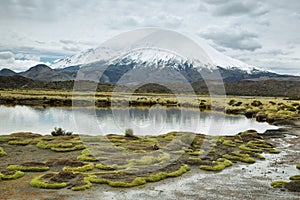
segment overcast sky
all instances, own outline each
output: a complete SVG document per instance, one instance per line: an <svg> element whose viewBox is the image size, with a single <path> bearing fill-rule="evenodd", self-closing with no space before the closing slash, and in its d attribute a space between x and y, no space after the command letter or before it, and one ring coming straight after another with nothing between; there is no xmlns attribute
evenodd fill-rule
<svg viewBox="0 0 300 200"><path fill-rule="evenodd" d="M67 0L0 0L0 69L5 67L18 71L26 69L40 62L49 63L59 58L77 53L88 48L94 48L109 38L125 31L146 27L157 27L170 29L183 33L188 33L204 39L215 48L227 55L241 60L251 65L262 67L281 73L300 74L300 0L294 0L281 1L275 0L163 0Z"/></svg>

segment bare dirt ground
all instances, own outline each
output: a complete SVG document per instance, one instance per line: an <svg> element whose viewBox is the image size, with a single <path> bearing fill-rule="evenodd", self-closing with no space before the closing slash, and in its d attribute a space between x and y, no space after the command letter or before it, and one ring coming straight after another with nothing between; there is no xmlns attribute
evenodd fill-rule
<svg viewBox="0 0 300 200"><path fill-rule="evenodd" d="M113 188L109 186L96 184L91 189L84 191L73 191L66 189L55 190L47 189L40 189L32 187L28 184L32 178L39 174L27 172L25 177L14 181L4 181L0 182L0 199L48 199L78 199L82 200L87 199L125 199L144 199L148 200L157 199L250 199L286 199L290 200L295 199L300 199L300 193L287 191L282 189L275 189L270 186L271 182L277 180L288 180L290 176L299 174L299 170L296 169L296 163L300 163L300 119L291 123L283 125L286 127L279 130L267 132L275 143L277 143L277 149L281 150L281 154L264 154L266 160L257 162L253 164L246 164L234 165L218 173L201 171L196 167L191 169L191 171L179 177L166 179L155 183L148 183L142 186L131 188ZM35 148L27 149L32 161L40 160L42 156L57 156L57 153L45 150L39 150L38 155ZM58 155L63 158L77 157L72 153L62 153ZM15 163L12 157L7 157L4 163ZM21 147L11 146L8 148L15 148L14 151L21 151ZM4 160L0 165L0 167L3 167ZM28 161L28 157L23 159Z"/></svg>

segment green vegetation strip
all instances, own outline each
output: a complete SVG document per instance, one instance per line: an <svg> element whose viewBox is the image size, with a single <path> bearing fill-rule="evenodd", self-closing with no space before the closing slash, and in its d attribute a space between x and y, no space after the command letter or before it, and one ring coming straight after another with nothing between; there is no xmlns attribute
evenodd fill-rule
<svg viewBox="0 0 300 200"><path fill-rule="evenodd" d="M1 146L0 148L0 158L2 156L6 156L7 154Z"/></svg>
<svg viewBox="0 0 300 200"><path fill-rule="evenodd" d="M212 166L208 165L200 165L200 167L199 168L203 170L210 171L221 171L225 169L227 167L232 166L232 162L228 160L223 158L219 158L217 161L213 161L212 164L213 164Z"/></svg>
<svg viewBox="0 0 300 200"><path fill-rule="evenodd" d="M229 159L227 160L239 161L247 163L254 163L256 162L254 158L250 157L250 155L248 154L243 154L239 152L233 152L231 153L235 155L224 154L223 157L224 158Z"/></svg>
<svg viewBox="0 0 300 200"><path fill-rule="evenodd" d="M55 140L52 140L48 142L43 140L39 142L38 142L36 146L39 148L44 149L49 149L56 152L67 152L80 150L85 149L85 146L82 144L76 144L79 142L75 142L75 144L74 145L74 141L70 141L66 140L64 143L62 142L57 143Z"/></svg>
<svg viewBox="0 0 300 200"><path fill-rule="evenodd" d="M63 171L67 171L78 172L84 172L89 171L94 169L94 164L92 163L85 163L85 165L79 167L75 167L65 166L63 169Z"/></svg>
<svg viewBox="0 0 300 200"><path fill-rule="evenodd" d="M190 167L187 165L183 165L176 171L168 173L164 172L162 172L155 174L150 175L147 177L138 177L136 178L131 182L113 181L107 179L99 178L94 177L90 179L90 182L94 183L103 184L107 184L113 187L133 187L137 186L142 185L148 182L156 182L165 179L169 177L175 177L180 176L190 170Z"/></svg>
<svg viewBox="0 0 300 200"><path fill-rule="evenodd" d="M91 178L91 176L87 176L89 177L84 177L83 183L85 184L79 186L75 186L71 188L73 191L80 191L88 189L91 187L92 187L92 183L90 182Z"/></svg>
<svg viewBox="0 0 300 200"><path fill-rule="evenodd" d="M15 171L14 174L10 174L9 172L9 175L6 175L7 172L1 172L0 175L0 180L14 180L22 177L26 174L24 172L20 171Z"/></svg>
<svg viewBox="0 0 300 200"><path fill-rule="evenodd" d="M43 174L39 176L38 176L31 180L30 185L34 187L48 189L59 189L63 188L67 186L67 183L64 182L60 183L48 183L42 180L42 177L45 175Z"/></svg>
<svg viewBox="0 0 300 200"><path fill-rule="evenodd" d="M11 145L16 145L25 146L31 143L32 141L32 139L27 139L29 140L11 140L7 143Z"/></svg>
<svg viewBox="0 0 300 200"><path fill-rule="evenodd" d="M271 186L274 188L282 188L289 182L282 180L277 180L279 181L275 181L271 183Z"/></svg>

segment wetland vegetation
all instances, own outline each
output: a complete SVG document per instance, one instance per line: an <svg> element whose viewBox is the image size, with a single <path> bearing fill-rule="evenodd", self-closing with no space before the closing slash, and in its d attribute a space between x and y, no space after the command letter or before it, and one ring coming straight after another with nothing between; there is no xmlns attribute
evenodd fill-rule
<svg viewBox="0 0 300 200"><path fill-rule="evenodd" d="M300 114L300 99L296 98L272 97L249 97L227 96L226 99L222 96L211 98L210 96L202 95L186 95L184 94L176 96L172 94L138 93L131 94L127 93L97 92L80 92L66 91L44 90L2 90L0 93L0 104L11 106L18 105L37 106L41 106L45 107L54 106L101 107L106 107L110 106L117 107L144 107L156 105L167 107L196 108L205 111L218 111L225 112L228 114L233 114L244 115L249 118L253 118L260 122L265 122L272 123L276 121L298 117Z"/></svg>
<svg viewBox="0 0 300 200"><path fill-rule="evenodd" d="M268 153L279 153L274 144L267 137L254 131L246 131L234 136L223 136L221 137L183 132L172 132L156 136L114 135L101 136L75 135L56 136L46 135L45 136L28 133L22 133L0 136L2 152L6 150L6 154L1 158L2 162L1 167L2 170L1 179L5 180L18 179L29 173L36 173L36 176L30 181L30 185L34 187L53 189L68 188L74 190L82 190L89 189L94 184L106 184L113 187L132 187L142 185L148 182L155 182L164 179L179 176L189 171L191 167L198 167L199 170L216 171L221 171L226 168L239 163L251 163L264 159L263 152ZM43 151L44 157L34 157L26 154L29 148L36 155ZM17 153L12 146L17 146L22 149L23 154Z"/></svg>
<svg viewBox="0 0 300 200"><path fill-rule="evenodd" d="M187 172L192 168L207 171L219 172L227 168L240 163L251 164L265 159L264 154L279 154L280 150L276 149L276 144L271 140L272 135L258 133L254 130L250 130L231 136L212 136L187 132L171 132L154 136L135 135L131 129L126 130L124 135L110 134L103 136L76 135L58 128L53 131L52 135L42 135L30 133L18 133L0 136L0 167L1 171L0 176L1 181L23 180L28 174L32 177L28 183L33 187L39 188L54 189L68 188L74 191L90 189L94 184L104 184L114 187L131 187L143 185L149 182L155 182L165 179L180 176ZM119 107L126 106L150 106L158 104L168 107L198 108L203 111L218 111L230 114L243 115L261 122L276 124L283 120L298 118L300 114L300 101L296 99L268 97L240 97L228 96L224 104L207 96L188 96L182 95L180 102L173 94L142 94L136 93L128 98L128 94L122 93L112 96L110 92L93 94L88 92L56 91L14 90L1 90L0 103L9 106L19 105L38 106L74 106L98 107L115 106ZM291 182L281 181L272 182L271 186L277 188L286 188L292 191L299 191L299 175L290 177Z"/></svg>

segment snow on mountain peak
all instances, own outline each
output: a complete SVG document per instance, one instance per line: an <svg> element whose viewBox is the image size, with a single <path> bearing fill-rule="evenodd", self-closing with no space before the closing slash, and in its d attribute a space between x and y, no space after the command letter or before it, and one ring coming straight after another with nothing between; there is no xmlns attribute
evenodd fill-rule
<svg viewBox="0 0 300 200"><path fill-rule="evenodd" d="M208 63L203 63L199 60L195 60L187 58L184 58L184 57L173 52L162 49L152 48L144 48L140 49L136 49L127 53L127 54L118 57L110 61L109 64L128 64L133 63L137 65L135 66L149 66L159 68L168 67L172 67L178 70L182 69L182 67L189 66L193 66L197 68L201 67L201 68L205 67L211 70L217 68L215 67L214 67Z"/></svg>
<svg viewBox="0 0 300 200"><path fill-rule="evenodd" d="M210 70L215 69L219 67L232 70L239 70L244 71L249 74L259 71L267 71L260 68L253 66L251 66L243 62L225 55L210 46L205 42L201 40L201 47L206 55L202 56L210 59L204 61L191 57L189 58L179 55L174 52L163 49L155 48L134 49L124 53L116 52L108 47L101 47L94 49L88 49L70 57L58 60L51 65L52 68L64 68L70 66L81 65L96 61L103 60L107 61L108 59L111 64L115 64L117 62L127 62L144 63L144 64L148 63L154 66L158 66L158 64L162 66L173 64L176 69L180 64L188 63L192 65L197 68L207 68Z"/></svg>
<svg viewBox="0 0 300 200"><path fill-rule="evenodd" d="M51 66L53 68L63 68L71 66L81 65L86 63L87 58L92 54L94 53L94 49L88 49L72 56L61 59L56 60Z"/></svg>

